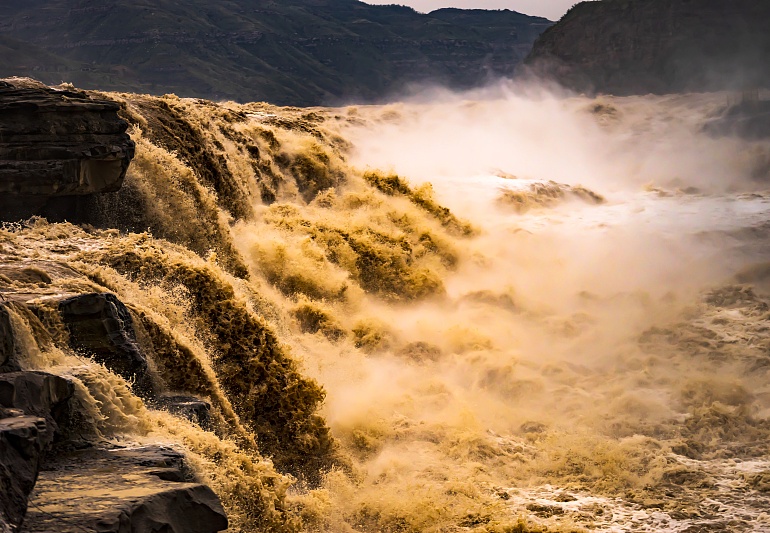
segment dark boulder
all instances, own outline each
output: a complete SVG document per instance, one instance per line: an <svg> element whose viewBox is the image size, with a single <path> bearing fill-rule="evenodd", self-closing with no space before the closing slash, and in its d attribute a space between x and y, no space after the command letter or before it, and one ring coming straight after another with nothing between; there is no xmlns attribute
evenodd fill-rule
<svg viewBox="0 0 770 533"><path fill-rule="evenodd" d="M157 402L158 406L175 415L180 416L206 429L210 427L210 416L211 404L194 396L180 395L161 396Z"/></svg>
<svg viewBox="0 0 770 533"><path fill-rule="evenodd" d="M38 371L26 371L0 374L0 407L20 410L26 415L44 418L48 423L48 430L47 441L53 438L53 434L56 430L67 422L69 415L69 401L74 393L74 386L72 382L62 377Z"/></svg>
<svg viewBox="0 0 770 533"><path fill-rule="evenodd" d="M148 374L147 362L138 345L131 316L127 308L115 295L108 293L89 293L65 299L58 304L61 317L69 332L71 346L78 352L91 357L125 379L134 383L134 391L141 396L151 395L154 387Z"/></svg>
<svg viewBox="0 0 770 533"><path fill-rule="evenodd" d="M17 531L23 520L27 507L28 497L35 484L46 443L47 430L45 419L27 416L2 417L12 413L0 408L0 446L0 530Z"/></svg>
<svg viewBox="0 0 770 533"><path fill-rule="evenodd" d="M0 302L0 372L4 372L18 370L19 368L15 355L16 353L16 346L9 312L5 305Z"/></svg>
<svg viewBox="0 0 770 533"><path fill-rule="evenodd" d="M27 79L0 80L0 220L16 220L34 215L42 215L51 218L77 218L78 197L115 191L121 187L129 164L134 154L134 143L126 133L128 124L118 116L119 104L109 101L92 99L85 93L72 90L57 90Z"/></svg>

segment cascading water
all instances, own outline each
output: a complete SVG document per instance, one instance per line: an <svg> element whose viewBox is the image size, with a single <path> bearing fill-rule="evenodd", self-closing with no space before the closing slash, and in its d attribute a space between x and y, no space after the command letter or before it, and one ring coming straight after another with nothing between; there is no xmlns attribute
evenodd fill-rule
<svg viewBox="0 0 770 533"><path fill-rule="evenodd" d="M76 377L85 439L175 443L188 451L198 472L221 496L235 531L695 531L724 528L739 531L770 531L768 481L770 302L767 297L770 146L765 142L706 136L701 128L724 108L724 95L587 99L505 88L466 96L435 95L431 103L315 110L106 94L124 104L138 150L123 191L101 199L101 223L137 234L34 221L2 231L0 245L4 265L43 261L48 283L0 277L5 292L35 289L41 310L47 297L84 292L113 292L130 308L141 344L166 390L204 396L214 407L209 431L144 404L125 381L67 348L65 332L45 316L14 316L15 329L28 332L30 366Z"/></svg>

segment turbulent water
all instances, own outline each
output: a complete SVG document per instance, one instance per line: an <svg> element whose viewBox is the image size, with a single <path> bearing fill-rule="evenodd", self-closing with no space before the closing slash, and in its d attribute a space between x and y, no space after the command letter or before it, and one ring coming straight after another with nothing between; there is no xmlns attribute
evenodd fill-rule
<svg viewBox="0 0 770 533"><path fill-rule="evenodd" d="M108 94L123 103L138 150L123 191L102 200L101 223L120 231L34 221L6 227L0 237L2 264L26 266L27 276L0 277L4 293L62 294L96 290L113 292L131 308L140 341L169 391L193 393L212 401L215 424L207 431L156 409L132 393L130 385L82 356L68 352L62 325L20 312L14 327L29 334L30 367L45 367L78 379L84 440L175 443L188 451L198 472L223 499L235 531L495 532L554 531L770 531L770 384L770 193L770 147L767 142L708 136L703 126L723 113L729 94L589 99L518 87L383 106L304 109Z"/></svg>

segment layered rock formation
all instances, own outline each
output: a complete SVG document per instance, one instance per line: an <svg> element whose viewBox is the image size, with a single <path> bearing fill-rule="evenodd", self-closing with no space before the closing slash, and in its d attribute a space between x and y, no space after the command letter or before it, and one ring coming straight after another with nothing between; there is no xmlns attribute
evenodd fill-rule
<svg viewBox="0 0 770 533"><path fill-rule="evenodd" d="M540 75L545 75L576 91L610 93L619 95L736 89L759 86L770 86L770 33L766 30L770 24L770 4L753 0L605 0L580 3L572 8L558 23L542 33L525 62Z"/></svg>
<svg viewBox="0 0 770 533"><path fill-rule="evenodd" d="M0 528L2 532L17 530L24 520L29 495L35 484L46 453L50 448L61 425L66 423L68 416L68 401L72 398L74 391L72 383L60 377L42 372L16 372L0 374Z"/></svg>
<svg viewBox="0 0 770 533"><path fill-rule="evenodd" d="M56 90L25 79L11 79L0 82L0 204L0 220L15 220L36 214L57 218L65 218L74 213L78 197L119 190L134 152L134 144L126 133L127 123L118 117L119 105L113 102L93 99L84 93L66 89Z"/></svg>
<svg viewBox="0 0 770 533"><path fill-rule="evenodd" d="M45 425L42 419L15 413L6 413L0 419L0 485L2 489L2 499L0 499L0 531L6 533L22 524L27 505L27 498L35 483L39 469L44 445Z"/></svg>
<svg viewBox="0 0 770 533"><path fill-rule="evenodd" d="M49 444L55 434L62 425L66 425L70 415L68 401L74 393L74 387L71 382L58 376L38 371L0 373L0 406L11 409L19 409L27 415L39 417L45 419L48 433L47 439Z"/></svg>

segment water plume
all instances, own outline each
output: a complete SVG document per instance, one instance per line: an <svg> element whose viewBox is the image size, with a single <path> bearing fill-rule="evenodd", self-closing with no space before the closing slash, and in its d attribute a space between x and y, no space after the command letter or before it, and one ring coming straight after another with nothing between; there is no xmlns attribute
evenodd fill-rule
<svg viewBox="0 0 770 533"><path fill-rule="evenodd" d="M372 343L357 342L377 359L321 365L319 379L328 387L327 418L347 448L355 450L368 474L356 489L420 493L408 479L428 479L450 491L446 473L478 463L479 472L464 475L486 489L474 496L488 509L501 503L492 486L528 487L543 483L590 490L594 494L636 494L631 501L647 500L672 479L701 479L704 473L677 474L676 450L700 450L700 454L747 453L758 431L766 431L765 402L739 391L754 390L752 371L737 368L724 343L705 340L724 335L700 323L724 312L722 300L709 299L694 310L699 292L725 283L753 254L724 234L737 226L758 224L766 207L739 200L747 192L762 194L764 184L755 180L762 160L746 157L761 146L737 139L717 139L702 133L703 125L724 106L720 95L595 100L507 94L471 102L452 95L438 101L349 110L356 120L339 120L340 129L353 143L352 164L397 173L385 192L430 181L439 200L476 227L481 235L470 241L456 241L458 266L444 276L447 301L392 308L369 302L382 324ZM422 513L417 497L409 509L394 501L390 509L403 523L397 527L382 509L379 526L389 530L437 530L449 523L468 525L456 511L432 518L432 527L408 522ZM522 184L548 212L496 208L497 196L514 198ZM648 343L650 330L675 322L685 323L693 339L671 352L678 335ZM692 364L700 368L699 375L728 374L724 385L695 381L676 384ZM486 447L458 455L446 445L469 433ZM645 188L651 182L685 193L666 201L653 200ZM730 330L741 331L752 321L745 305ZM430 456L443 466L444 479L429 477ZM417 342L432 348L413 358L403 358ZM573 191L590 202L556 204ZM703 398L691 391L724 390L727 396ZM471 524L492 531L496 526L488 516ZM518 460L508 456L502 441L518 450ZM669 510L687 503L674 497L664 507ZM735 349L745 358L748 350L740 343ZM681 403L684 397L700 398L693 404ZM364 329L354 339L368 338ZM508 513L510 528L517 518ZM371 180L382 190L383 180Z"/></svg>

